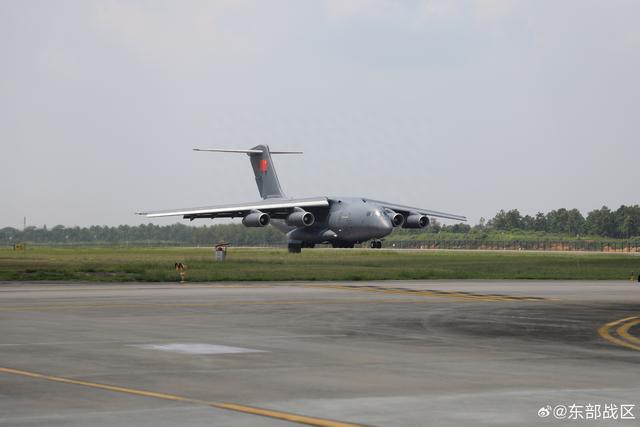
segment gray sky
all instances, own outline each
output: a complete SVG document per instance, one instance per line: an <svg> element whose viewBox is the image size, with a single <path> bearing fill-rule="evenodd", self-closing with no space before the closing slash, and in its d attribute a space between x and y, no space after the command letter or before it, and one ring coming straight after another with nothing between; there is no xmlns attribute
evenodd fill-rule
<svg viewBox="0 0 640 427"><path fill-rule="evenodd" d="M192 147L248 148L261 142L279 150L302 149L305 156L279 156L275 160L282 185L290 197L331 194L363 196L467 215L474 222L503 208L518 208L525 213L575 206L584 212L599 207L638 203L640 171L640 1L511 1L507 0L465 1L416 0L398 1L337 0L333 1L99 1L0 1L0 141L3 152L0 169L0 226L21 226L25 214L30 225L110 225L149 222L132 214L136 211L256 200L258 196L247 156L191 152ZM172 218L153 222L171 224Z"/></svg>

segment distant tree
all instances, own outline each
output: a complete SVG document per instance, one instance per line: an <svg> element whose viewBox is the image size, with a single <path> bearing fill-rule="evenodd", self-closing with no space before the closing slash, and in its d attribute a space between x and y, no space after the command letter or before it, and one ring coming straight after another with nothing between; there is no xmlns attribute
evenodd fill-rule
<svg viewBox="0 0 640 427"><path fill-rule="evenodd" d="M494 228L498 230L502 230L507 231L518 229L522 229L522 217L517 209L513 209L506 212L504 210L500 210L496 215L490 222L490 225Z"/></svg>
<svg viewBox="0 0 640 427"><path fill-rule="evenodd" d="M446 231L448 231L456 233L469 233L471 230L471 226L467 224L459 223L446 227Z"/></svg>
<svg viewBox="0 0 640 427"><path fill-rule="evenodd" d="M569 234L576 235L580 234L584 232L585 223L585 219L578 209L573 209L568 211L567 212L567 222L565 228L565 232Z"/></svg>
<svg viewBox="0 0 640 427"><path fill-rule="evenodd" d="M622 205L614 214L616 224L619 237L628 238L640 235L640 206L637 205L633 206L626 206Z"/></svg>
<svg viewBox="0 0 640 427"><path fill-rule="evenodd" d="M488 227L500 230L506 230L506 223L507 225L506 217L506 213L502 208L493 218L488 221L487 225Z"/></svg>
<svg viewBox="0 0 640 427"><path fill-rule="evenodd" d="M618 228L613 214L609 208L604 206L600 209L594 210L588 213L586 220L585 227L588 233L605 237L616 237L618 234Z"/></svg>
<svg viewBox="0 0 640 427"><path fill-rule="evenodd" d="M527 230L527 231L535 229L534 228L535 218L529 215L525 215L522 219L521 224L523 230Z"/></svg>
<svg viewBox="0 0 640 427"><path fill-rule="evenodd" d="M532 230L537 231L548 231L548 227L546 215L541 212L537 212L533 220L532 226Z"/></svg>

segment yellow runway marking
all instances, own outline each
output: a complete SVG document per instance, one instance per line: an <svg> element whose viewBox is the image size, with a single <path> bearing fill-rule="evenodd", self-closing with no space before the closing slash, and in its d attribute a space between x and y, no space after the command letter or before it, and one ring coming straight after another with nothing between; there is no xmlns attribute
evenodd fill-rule
<svg viewBox="0 0 640 427"><path fill-rule="evenodd" d="M516 296L497 294L483 294L459 291L448 291L383 287L377 286L323 285L303 285L304 287L331 290L344 290L364 292L371 292L408 297L414 297L410 300L404 299L311 299L287 300L224 300L208 303L78 303L43 304L12 306L0 306L0 312L67 310L97 309L164 308L198 308L215 307L229 305L293 305L350 304L408 303L414 304L435 302L435 301L418 297L431 297L448 299L462 302L479 301L499 302L510 301L546 301L552 299L548 298L525 296Z"/></svg>
<svg viewBox="0 0 640 427"><path fill-rule="evenodd" d="M629 330L640 323L640 316L634 316L607 323L598 329L598 332L601 337L612 343L635 350L640 351L640 338L637 337L630 334ZM617 329L612 333L613 328Z"/></svg>
<svg viewBox="0 0 640 427"><path fill-rule="evenodd" d="M640 338L634 336L629 333L629 330L636 325L640 324L640 318L636 318L635 320L630 321L619 327L616 331L618 335L622 337L632 344L636 344L640 346Z"/></svg>
<svg viewBox="0 0 640 427"><path fill-rule="evenodd" d="M546 301L550 298L524 296L516 296L497 294L481 294L469 292L457 291L423 290L419 289L397 288L391 288L376 286L342 285L306 285L309 287L371 292L378 292L388 294L420 296L446 298L458 300L501 301Z"/></svg>
<svg viewBox="0 0 640 427"><path fill-rule="evenodd" d="M363 425L342 422L294 414L253 407L231 403L217 403L209 405L217 408L233 410L235 411L279 419L301 424L324 427L360 427Z"/></svg>
<svg viewBox="0 0 640 427"><path fill-rule="evenodd" d="M169 394L129 388L62 377L48 375L27 371L10 368L4 368L0 367L0 372L10 374L49 381L81 386L140 396L166 400L191 403L204 405L220 409L230 410L238 412L272 418L291 422L306 425L322 427L362 427L362 425L342 422L327 419L312 417L291 413L278 411L226 402L209 402L201 400Z"/></svg>
<svg viewBox="0 0 640 427"><path fill-rule="evenodd" d="M445 291L426 289L392 288L379 286L353 285L310 284L301 286L303 287L321 289L335 289L361 291L376 292L388 294L436 297L458 300L491 301L540 301L551 300L554 298L549 298L526 296L518 296L499 294L482 294L470 292L458 291ZM275 288L294 285L245 284L220 285L216 284L203 285L195 284L189 284L187 285L174 285L163 287L141 287L137 286L127 287L104 287L61 289L43 288L27 290L19 289L0 289L0 292L68 292L69 290L78 291L96 291L147 290L158 289L162 290L189 289L232 289ZM138 305L132 305L128 304L121 307L138 307ZM177 306L174 303L170 306Z"/></svg>

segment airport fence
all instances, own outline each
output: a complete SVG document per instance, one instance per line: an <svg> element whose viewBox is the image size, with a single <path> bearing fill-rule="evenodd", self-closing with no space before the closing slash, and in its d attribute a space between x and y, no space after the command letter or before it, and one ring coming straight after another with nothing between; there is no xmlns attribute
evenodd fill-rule
<svg viewBox="0 0 640 427"><path fill-rule="evenodd" d="M29 241L18 244L13 244L0 242L0 248L12 248L15 250L20 250L37 247L46 248L161 248L165 247L204 248L213 248L220 242L213 242L209 244L205 244L188 242L145 241L123 242L27 242ZM276 243L231 244L232 247L265 248L286 248L287 244L285 242L280 244Z"/></svg>
<svg viewBox="0 0 640 427"><path fill-rule="evenodd" d="M640 253L640 243L637 241L588 241L536 240L492 241L466 240L408 240L406 241L392 241L386 242L385 247L391 247L403 249L430 249L493 250L539 251L571 251L594 252L620 252Z"/></svg>
<svg viewBox="0 0 640 427"><path fill-rule="evenodd" d="M442 240L435 239L431 240L389 240L384 242L383 247L401 249L435 249L458 250L499 250L522 251L568 251L587 252L640 253L640 241L636 240L624 241L599 241L525 240L499 241L465 240ZM209 245L189 242L145 240L147 241L107 242L24 242L18 245L0 242L0 246L11 247L15 249L23 249L27 247L87 248L148 247L194 247L213 248L217 242L213 242ZM278 248L286 248L286 243L261 242L240 244L231 242L231 247ZM369 248L367 242L355 247ZM331 247L331 245L324 244L316 246L326 248Z"/></svg>

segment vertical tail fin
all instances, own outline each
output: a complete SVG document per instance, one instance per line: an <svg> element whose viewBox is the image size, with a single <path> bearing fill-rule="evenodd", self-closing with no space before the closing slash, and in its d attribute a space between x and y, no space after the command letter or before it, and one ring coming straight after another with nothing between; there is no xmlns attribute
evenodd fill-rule
<svg viewBox="0 0 640 427"><path fill-rule="evenodd" d="M303 154L300 152L290 152L278 151L270 152L268 145L258 145L248 150L207 149L193 149L197 151L228 152L237 153L244 153L248 155L253 169L256 182L260 195L263 199L274 198L284 198L285 196L278 179L275 168L272 161L271 154Z"/></svg>
<svg viewBox="0 0 640 427"><path fill-rule="evenodd" d="M253 150L259 150L261 153L250 153L249 156L260 195L263 199L274 198L281 198L285 197L281 187L272 160L268 145L259 145L251 149Z"/></svg>

